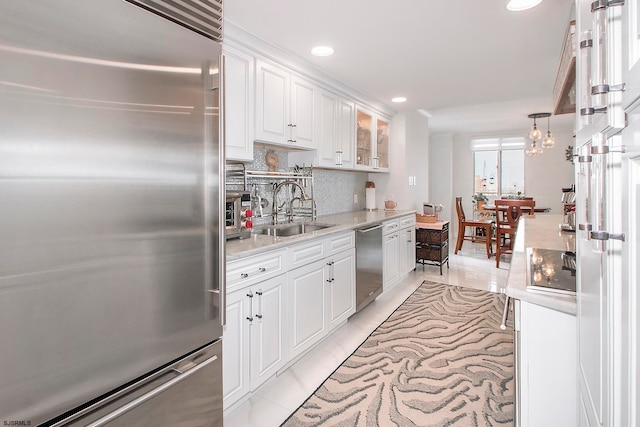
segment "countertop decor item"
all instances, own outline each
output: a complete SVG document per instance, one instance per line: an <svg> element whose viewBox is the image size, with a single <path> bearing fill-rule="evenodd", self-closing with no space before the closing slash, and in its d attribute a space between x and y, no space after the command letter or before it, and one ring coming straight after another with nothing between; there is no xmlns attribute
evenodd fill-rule
<svg viewBox="0 0 640 427"><path fill-rule="evenodd" d="M265 162L268 168L269 173L270 172L274 172L278 171L279 165L279 159L278 155L275 151L271 150L270 150L265 153Z"/></svg>
<svg viewBox="0 0 640 427"><path fill-rule="evenodd" d="M365 205L367 210L371 211L376 209L375 188L375 183L371 181L367 181L365 184L365 191L366 201Z"/></svg>

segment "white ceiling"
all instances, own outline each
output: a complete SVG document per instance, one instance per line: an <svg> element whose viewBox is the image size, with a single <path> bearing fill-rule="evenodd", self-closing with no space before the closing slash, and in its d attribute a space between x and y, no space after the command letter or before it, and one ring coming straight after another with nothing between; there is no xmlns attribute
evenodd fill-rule
<svg viewBox="0 0 640 427"><path fill-rule="evenodd" d="M398 111L424 110L430 114L431 133L479 133L521 130L526 133L531 124L528 113L552 111L552 92L566 30L570 19L573 0L544 0L535 9L519 12L508 12L505 7L507 0L321 0L226 0L225 5L225 19L266 41L276 45L310 62L331 76ZM551 129L573 129L573 113L551 117ZM317 45L330 45L336 50L333 56L321 58L310 55L310 49ZM391 98L404 95L409 100L403 104L391 104Z"/></svg>

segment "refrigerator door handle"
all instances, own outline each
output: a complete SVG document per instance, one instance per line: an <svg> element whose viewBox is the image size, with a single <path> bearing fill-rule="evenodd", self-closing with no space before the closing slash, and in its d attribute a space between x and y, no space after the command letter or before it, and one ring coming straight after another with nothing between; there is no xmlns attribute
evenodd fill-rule
<svg viewBox="0 0 640 427"><path fill-rule="evenodd" d="M219 304L221 324L224 328L227 322L226 311L226 251L225 247L226 241L226 224L223 220L225 217L225 205L222 200L222 193L226 188L226 175L224 167L219 166L218 173L220 199L218 205L218 249L219 257L218 266L218 278ZM225 115L226 93L225 89L226 79L226 58L224 54L219 55L219 71L218 75L219 83L219 114L219 147L220 159L219 164L224 165L226 154L226 134Z"/></svg>
<svg viewBox="0 0 640 427"><path fill-rule="evenodd" d="M88 427L100 427L108 424L127 412L132 410L148 401L186 379L204 368L208 365L218 360L218 356L215 355L195 367L186 370L174 378L123 406L88 425ZM174 372L180 372L179 370L173 369Z"/></svg>

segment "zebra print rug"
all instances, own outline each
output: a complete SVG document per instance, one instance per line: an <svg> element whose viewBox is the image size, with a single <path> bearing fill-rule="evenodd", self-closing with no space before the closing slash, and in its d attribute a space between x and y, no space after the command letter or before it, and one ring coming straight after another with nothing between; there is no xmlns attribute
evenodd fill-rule
<svg viewBox="0 0 640 427"><path fill-rule="evenodd" d="M315 392L306 402L282 424L286 427L311 426L511 426L514 419L514 345L512 332L499 329L504 301L504 295L425 281Z"/></svg>

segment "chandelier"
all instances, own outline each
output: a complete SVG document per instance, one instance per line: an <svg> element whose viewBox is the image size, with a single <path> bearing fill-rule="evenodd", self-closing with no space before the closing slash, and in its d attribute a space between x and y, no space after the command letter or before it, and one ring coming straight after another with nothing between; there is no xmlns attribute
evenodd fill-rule
<svg viewBox="0 0 640 427"><path fill-rule="evenodd" d="M549 118L552 113L536 113L528 115L528 117L533 119L533 125L531 130L529 133L529 137L531 141L531 145L524 151L527 156L534 157L541 155L543 152L543 148L552 148L555 144L555 140L551 134L549 126ZM547 131L543 140L542 136L542 132L538 129L536 119L540 118L548 118ZM541 147L537 146L540 141Z"/></svg>

